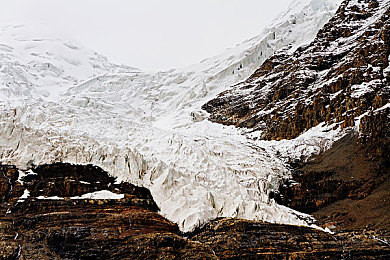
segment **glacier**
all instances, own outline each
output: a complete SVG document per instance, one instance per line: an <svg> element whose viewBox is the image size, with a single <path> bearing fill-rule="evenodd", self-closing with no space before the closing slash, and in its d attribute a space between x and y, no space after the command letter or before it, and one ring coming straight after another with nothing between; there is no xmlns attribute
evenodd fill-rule
<svg viewBox="0 0 390 260"><path fill-rule="evenodd" d="M276 142L258 141L255 133L248 133L235 127L219 125L207 120L207 113L201 110L201 106L222 91L250 76L269 56L282 49L292 51L314 39L318 31L334 14L342 0L294 0L286 12L273 21L261 34L218 55L191 66L154 73L141 71L135 68L111 63L105 57L89 50L67 36L59 36L41 25L8 26L0 30L0 163L16 164L22 170L44 163L63 162L97 165L116 177L118 181L126 181L148 188L164 216L178 224L180 229L185 232L217 217L234 217L297 225L311 225L313 220L310 216L277 204L268 194L277 189L283 180L291 176L287 162L289 158L308 158L341 137L343 133L325 126L321 126L294 140Z"/></svg>

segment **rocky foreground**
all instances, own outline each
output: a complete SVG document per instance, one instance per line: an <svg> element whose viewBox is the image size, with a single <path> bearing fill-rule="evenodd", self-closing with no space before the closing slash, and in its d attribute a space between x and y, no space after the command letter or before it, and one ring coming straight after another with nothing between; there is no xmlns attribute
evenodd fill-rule
<svg viewBox="0 0 390 260"><path fill-rule="evenodd" d="M266 258L270 259L281 258L385 258L390 257L390 247L387 242L388 234L366 229L360 229L353 232L341 232L332 234L305 227L282 225L236 219L217 219L188 234L181 234L177 225L158 214L158 208L148 190L128 183L115 183L115 179L99 168L91 165L86 166L58 163L40 166L28 171L22 171L13 166L1 165L0 171L0 259L163 259L209 259Z"/></svg>

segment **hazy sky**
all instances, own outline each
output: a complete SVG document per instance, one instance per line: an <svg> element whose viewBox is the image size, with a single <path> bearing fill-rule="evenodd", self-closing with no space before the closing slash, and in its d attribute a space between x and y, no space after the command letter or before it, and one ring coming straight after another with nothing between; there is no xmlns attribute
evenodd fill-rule
<svg viewBox="0 0 390 260"><path fill-rule="evenodd" d="M204 58L216 55L224 50L259 34L264 26L276 17L281 11L285 10L292 0L136 0L0 0L0 24L30 21L47 23L59 30L69 33L85 45L108 57L113 61L144 69L168 69L197 63Z"/></svg>

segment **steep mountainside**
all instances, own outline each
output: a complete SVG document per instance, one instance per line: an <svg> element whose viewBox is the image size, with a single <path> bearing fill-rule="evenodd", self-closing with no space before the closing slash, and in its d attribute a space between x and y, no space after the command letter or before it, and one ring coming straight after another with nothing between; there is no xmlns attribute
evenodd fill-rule
<svg viewBox="0 0 390 260"><path fill-rule="evenodd" d="M210 119L215 122L249 128L261 131L261 137L267 139L289 139L297 137L305 131L323 122L332 123L339 123L341 127L349 127L359 125L359 120L364 113L389 110L390 74L389 58L390 52L390 17L389 1L357 1L352 0L343 2L336 14L320 31L314 41L308 45L301 47L292 54L282 51L271 57L247 80L220 94L217 98L212 100L202 107L211 114Z"/></svg>
<svg viewBox="0 0 390 260"><path fill-rule="evenodd" d="M0 112L0 159L3 163L14 164L23 169L44 163L65 162L80 164L95 164L121 180L149 188L163 215L178 224L181 230L188 231L199 225L217 217L237 217L289 224L309 225L313 220L308 216L279 205L269 197L270 192L277 190L283 179L290 177L290 170L269 146L256 144L249 140L233 127L227 127L204 120L207 116L200 106L222 91L247 77L271 55L284 46L292 51L302 44L311 41L320 29L335 13L340 0L295 0L287 11L263 31L260 35L221 54L189 67L154 73L109 73L94 77L78 85L55 85L59 93L56 98L43 98L39 95L24 95L22 91L16 100L8 97L6 106ZM315 143L305 154L318 151ZM8 92L12 87L4 85ZM40 86L32 85L37 91ZM28 77L24 82L30 85Z"/></svg>
<svg viewBox="0 0 390 260"><path fill-rule="evenodd" d="M388 201L389 197L390 157L390 63L390 1L368 1L346 0L341 5L333 18L321 29L312 43L301 47L291 54L285 51L280 51L266 61L248 80L234 86L203 106L211 114L210 119L215 122L247 128L245 132L253 138L276 140L298 138L311 135L314 128L323 129L324 136L329 135L327 128L343 129L344 136L331 146L324 145L321 155L307 162L308 158L291 156L288 158L293 168L293 178L289 180L274 194L276 201L302 212L313 214L318 220L318 224L327 226L335 230L359 230L363 229L390 230Z"/></svg>
<svg viewBox="0 0 390 260"><path fill-rule="evenodd" d="M388 205L390 178L390 65L390 0L294 0L288 10L264 30L262 34L219 55L187 68L151 73L109 63L105 58L78 45L46 33L34 34L26 27L6 27L0 35L0 112L0 259L163 259L316 258L390 258L390 226Z"/></svg>

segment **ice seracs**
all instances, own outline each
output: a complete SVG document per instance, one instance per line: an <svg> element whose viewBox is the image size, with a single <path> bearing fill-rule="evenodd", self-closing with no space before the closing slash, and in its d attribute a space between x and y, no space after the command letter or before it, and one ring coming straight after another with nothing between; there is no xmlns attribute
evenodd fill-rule
<svg viewBox="0 0 390 260"><path fill-rule="evenodd" d="M36 165L58 161L83 164L91 163L101 167L123 181L128 181L149 188L163 215L179 224L180 230L187 231L216 217L236 217L282 223L305 225L310 224L311 217L275 203L269 195L290 173L283 160L277 157L268 144L264 145L245 136L237 129L212 123L205 119L207 115L200 106L226 88L243 80L276 51L282 48L293 49L313 39L324 23L332 17L340 1L313 0L309 1L294 1L290 9L276 20L258 36L219 55L192 66L165 72L147 73L127 68L113 73L99 74L104 68L96 73L92 65L91 72L95 76L88 80L77 76L66 78L60 85L61 93L56 95L57 88L46 82L47 77L56 78L63 74L63 62L76 71L82 66L70 58L60 60L53 71L48 70L43 74L31 75L30 70L23 70L28 62L21 65L19 81L22 87L16 92L4 83L2 97L4 108L0 114L0 154L1 162L13 163L23 167L29 162ZM45 68L46 57L40 59L39 55L48 55L38 51L38 56L28 54L39 69ZM0 49L12 64L19 60L10 56L6 48L22 48L16 43ZM62 42L60 46L70 52L77 51L84 54L84 49L66 45ZM37 50L42 50L53 41L32 42ZM54 60L59 54L52 50L49 60ZM97 56L92 55L102 64L107 64ZM2 72L1 77L6 78L11 74ZM83 80L81 84L72 85L78 80ZM36 36L22 36L32 40Z"/></svg>

